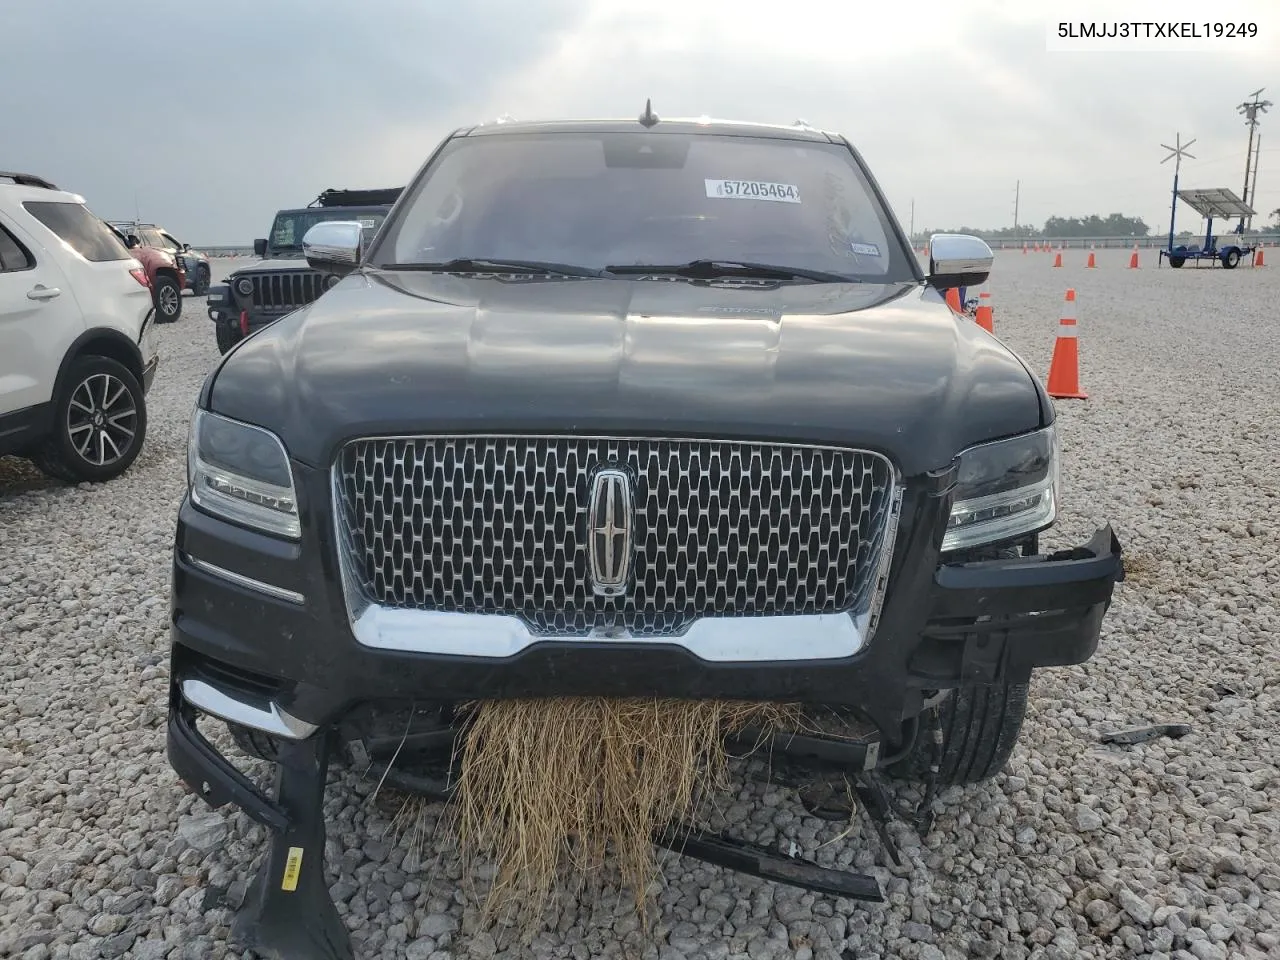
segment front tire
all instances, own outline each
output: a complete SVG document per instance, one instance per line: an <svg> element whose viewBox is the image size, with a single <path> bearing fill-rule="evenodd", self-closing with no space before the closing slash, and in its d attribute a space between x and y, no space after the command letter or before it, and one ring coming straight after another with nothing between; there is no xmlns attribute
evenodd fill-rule
<svg viewBox="0 0 1280 960"><path fill-rule="evenodd" d="M47 475L68 482L104 482L118 477L132 465L145 441L147 418L144 390L131 372L117 361L101 356L85 356L73 362L64 388L55 400L53 433L31 453L31 460Z"/></svg>
<svg viewBox="0 0 1280 960"><path fill-rule="evenodd" d="M227 722L227 727L236 746L249 757L274 763L278 762L280 745L279 739L262 731Z"/></svg>
<svg viewBox="0 0 1280 960"><path fill-rule="evenodd" d="M1222 264L1224 268L1229 269L1235 268L1238 264L1240 259L1240 251L1232 249L1222 256Z"/></svg>
<svg viewBox="0 0 1280 960"><path fill-rule="evenodd" d="M216 343L221 354L225 354L241 340L242 336L238 328L230 324L222 323L217 323L215 327Z"/></svg>
<svg viewBox="0 0 1280 960"><path fill-rule="evenodd" d="M154 284L154 299L158 323L169 323L176 322L182 314L182 294L176 278L165 274L161 274L156 277Z"/></svg>
<svg viewBox="0 0 1280 960"><path fill-rule="evenodd" d="M970 784L990 779L1004 769L1019 738L1024 718L1029 684L1024 683L1000 683L959 688L938 706L943 739L938 779L939 785ZM931 728L922 716L921 733L911 751L900 761L889 768L888 773L895 778L922 781L928 778L934 748L931 737L925 732Z"/></svg>
<svg viewBox="0 0 1280 960"><path fill-rule="evenodd" d="M197 268L196 280L193 285L193 295L198 296L203 296L207 294L211 283L210 271L208 267L202 265Z"/></svg>

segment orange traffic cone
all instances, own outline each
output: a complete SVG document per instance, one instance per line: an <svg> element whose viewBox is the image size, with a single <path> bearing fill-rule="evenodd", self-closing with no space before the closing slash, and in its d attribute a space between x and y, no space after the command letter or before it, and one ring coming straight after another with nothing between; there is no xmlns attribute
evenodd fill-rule
<svg viewBox="0 0 1280 960"><path fill-rule="evenodd" d="M1062 260L1062 256L1061 252L1058 252L1055 257L1054 268L1061 268L1063 265Z"/></svg>
<svg viewBox="0 0 1280 960"><path fill-rule="evenodd" d="M947 290L945 297L948 305L955 313L962 313L962 307L960 303L958 290L954 287Z"/></svg>
<svg viewBox="0 0 1280 960"><path fill-rule="evenodd" d="M1081 390L1079 382L1077 323L1074 313L1075 291L1068 288L1065 299L1067 305L1059 322L1059 328L1050 367L1047 386L1048 396L1058 399L1087 399L1087 394Z"/></svg>
<svg viewBox="0 0 1280 960"><path fill-rule="evenodd" d="M1139 269L1139 256L1137 243L1135 244L1130 258L1129 267L1131 269Z"/></svg>
<svg viewBox="0 0 1280 960"><path fill-rule="evenodd" d="M979 294L980 302L976 312L975 320L978 325L990 333L994 333L992 320L993 312L989 302L991 295L989 292L984 291Z"/></svg>
<svg viewBox="0 0 1280 960"><path fill-rule="evenodd" d="M1254 267L1261 267L1265 265L1265 260L1262 247L1261 246L1255 251L1254 262Z"/></svg>
<svg viewBox="0 0 1280 960"><path fill-rule="evenodd" d="M1087 264L1087 268L1095 268L1096 264L1095 253L1091 250L1088 256Z"/></svg>

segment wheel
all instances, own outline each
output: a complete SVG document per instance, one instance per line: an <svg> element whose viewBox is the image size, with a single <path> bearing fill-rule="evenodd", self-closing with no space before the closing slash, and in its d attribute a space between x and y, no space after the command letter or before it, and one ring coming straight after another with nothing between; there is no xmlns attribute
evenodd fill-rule
<svg viewBox="0 0 1280 960"><path fill-rule="evenodd" d="M197 269L196 277L193 287L193 294L196 296L203 296L207 294L211 283L210 269L204 265L200 265Z"/></svg>
<svg viewBox="0 0 1280 960"><path fill-rule="evenodd" d="M1233 249L1223 254L1221 259L1223 267L1227 269L1235 268L1239 262L1240 258L1240 251Z"/></svg>
<svg viewBox="0 0 1280 960"><path fill-rule="evenodd" d="M278 760L280 740L267 733L228 722L227 727L237 747L248 756L274 763Z"/></svg>
<svg viewBox="0 0 1280 960"><path fill-rule="evenodd" d="M160 274L155 278L153 295L157 314L157 323L171 323L177 321L181 315L182 309L182 301L181 290L175 277L165 274Z"/></svg>
<svg viewBox="0 0 1280 960"><path fill-rule="evenodd" d="M134 462L144 443L147 424L144 390L131 372L117 361L102 356L85 356L74 361L62 391L55 400L53 433L32 452L31 459L45 474L69 482L103 482L119 476Z"/></svg>
<svg viewBox="0 0 1280 960"><path fill-rule="evenodd" d="M938 706L943 737L938 785L973 783L992 778L1005 767L1019 738L1024 717L1028 690L1028 683L1000 683L991 685L958 688ZM921 734L911 752L887 771L898 779L923 780L927 778L934 748L931 737L925 735L927 715L921 719Z"/></svg>
<svg viewBox="0 0 1280 960"><path fill-rule="evenodd" d="M225 354L243 338L238 328L231 324L223 323L216 323L216 340L220 353Z"/></svg>
<svg viewBox="0 0 1280 960"><path fill-rule="evenodd" d="M1178 256L1169 256L1168 259L1171 267L1178 268L1182 267L1185 262L1185 258Z"/></svg>

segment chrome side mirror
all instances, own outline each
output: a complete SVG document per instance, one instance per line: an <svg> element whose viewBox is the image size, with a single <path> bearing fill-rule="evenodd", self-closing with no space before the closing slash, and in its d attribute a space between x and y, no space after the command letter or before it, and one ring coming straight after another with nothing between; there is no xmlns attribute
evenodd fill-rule
<svg viewBox="0 0 1280 960"><path fill-rule="evenodd" d="M316 224L307 231L302 240L302 248L305 259L310 267L323 273L344 276L359 264L363 246L363 232L361 224L356 221L329 221Z"/></svg>
<svg viewBox="0 0 1280 960"><path fill-rule="evenodd" d="M993 252L986 242L976 236L951 234L934 234L929 239L929 283L937 289L947 289L964 286L978 286L986 282L990 274L994 258Z"/></svg>

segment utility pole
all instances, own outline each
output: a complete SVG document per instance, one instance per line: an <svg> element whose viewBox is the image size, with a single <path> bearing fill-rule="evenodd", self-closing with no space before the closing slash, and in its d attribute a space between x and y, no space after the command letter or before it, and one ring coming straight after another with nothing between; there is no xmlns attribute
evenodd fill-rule
<svg viewBox="0 0 1280 960"><path fill-rule="evenodd" d="M1259 132L1257 139L1255 150L1253 168L1253 178L1250 190L1249 196L1256 201L1257 191L1257 183L1258 169L1260 164L1261 144L1261 136ZM1248 226L1251 230L1252 217L1251 214L1248 218Z"/></svg>
<svg viewBox="0 0 1280 960"><path fill-rule="evenodd" d="M1264 113L1272 105L1272 101L1263 101L1259 99L1263 87L1251 94L1251 99L1239 104L1237 110L1246 117L1246 122L1249 129L1249 139L1246 162L1242 200L1248 205L1250 193L1250 165L1253 160L1254 140L1255 131L1259 124L1258 117L1259 113ZM1252 217L1248 216L1246 225L1251 226Z"/></svg>
<svg viewBox="0 0 1280 960"><path fill-rule="evenodd" d="M1019 223L1018 220L1019 210L1020 188L1020 180L1017 180L1015 186L1014 220L1013 225L1015 238L1017 235Z"/></svg>
<svg viewBox="0 0 1280 960"><path fill-rule="evenodd" d="M1161 161L1162 164L1176 157L1172 196L1170 227L1169 232L1168 250L1172 252L1174 244L1174 234L1178 193L1178 182L1180 170L1180 163L1183 156L1195 159L1194 155L1189 154L1186 150L1196 140L1192 139L1183 145L1180 139L1180 134L1176 134L1175 147L1164 144L1160 145L1172 152Z"/></svg>

